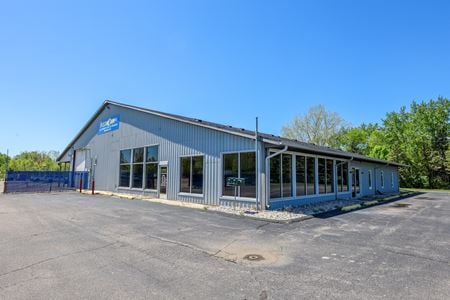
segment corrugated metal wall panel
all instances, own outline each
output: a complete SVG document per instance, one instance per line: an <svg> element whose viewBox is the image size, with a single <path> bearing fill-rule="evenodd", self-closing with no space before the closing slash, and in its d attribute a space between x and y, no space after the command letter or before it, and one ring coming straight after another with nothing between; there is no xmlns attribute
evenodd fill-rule
<svg viewBox="0 0 450 300"><path fill-rule="evenodd" d="M93 124L80 138L74 145L75 149L86 147L90 149L92 157L97 157L96 178L96 186L97 190L114 191L120 191L132 193L144 193L144 191L118 188L119 166L119 150L124 149L142 147L155 144L159 144L159 161L168 161L168 189L167 198L192 202L219 205L219 197L220 160L222 152L250 150L254 150L254 141L249 139L214 130L159 117L110 105L110 109L105 109ZM180 175L180 157L188 155L204 155L204 192L202 197L179 195ZM97 136L98 125L100 121L120 114L120 125L118 130Z"/></svg>

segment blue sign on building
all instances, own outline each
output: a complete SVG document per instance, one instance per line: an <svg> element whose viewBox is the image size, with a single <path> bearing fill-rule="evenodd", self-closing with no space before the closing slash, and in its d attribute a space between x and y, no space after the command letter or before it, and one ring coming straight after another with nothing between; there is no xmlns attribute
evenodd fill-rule
<svg viewBox="0 0 450 300"><path fill-rule="evenodd" d="M120 117L118 116L113 116L115 117L111 117L108 119L100 122L99 127L98 133L99 135L119 129Z"/></svg>

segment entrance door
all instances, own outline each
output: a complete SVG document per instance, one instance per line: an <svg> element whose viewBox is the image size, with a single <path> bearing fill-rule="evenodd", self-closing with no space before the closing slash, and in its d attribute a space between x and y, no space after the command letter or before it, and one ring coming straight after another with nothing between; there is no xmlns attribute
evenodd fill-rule
<svg viewBox="0 0 450 300"><path fill-rule="evenodd" d="M360 170L356 168L352 168L352 197L356 197L360 195Z"/></svg>
<svg viewBox="0 0 450 300"><path fill-rule="evenodd" d="M167 192L168 174L168 167L166 166L160 166L159 169L159 173L160 177L159 182L159 197L165 199L167 199Z"/></svg>

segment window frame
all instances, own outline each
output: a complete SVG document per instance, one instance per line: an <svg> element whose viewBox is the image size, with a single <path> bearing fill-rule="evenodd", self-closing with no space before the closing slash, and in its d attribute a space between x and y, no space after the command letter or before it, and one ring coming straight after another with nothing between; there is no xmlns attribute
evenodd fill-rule
<svg viewBox="0 0 450 300"><path fill-rule="evenodd" d="M368 186L369 190L372 190L373 181L372 174L372 170L368 170Z"/></svg>
<svg viewBox="0 0 450 300"><path fill-rule="evenodd" d="M220 153L220 161L219 168L220 166L219 187L219 198L226 200L235 199L234 196L226 195L223 194L224 190L224 155L231 154L238 154L238 177L242 176L241 175L240 160L241 153L255 153L255 180L256 186L258 179L257 169L256 154L255 150L240 150L238 151L226 151ZM256 202L256 197L240 197L240 187L238 187L238 192L236 198L237 199L245 201L251 201ZM257 192L257 186L255 187L255 196Z"/></svg>
<svg viewBox="0 0 450 300"><path fill-rule="evenodd" d="M128 147L123 148L119 149L118 153L119 157L119 167L117 189L128 190L146 191L153 192L158 192L159 176L160 150L160 144L156 143L154 144L148 144L141 146L132 148ZM150 189L146 188L146 166L150 163L157 164L157 185L155 189ZM136 164L143 164L142 179L142 188L136 187L132 187L133 175L133 166ZM128 186L120 186L120 165L130 165L130 177ZM154 147L158 147L158 156L156 162L146 162L147 158L147 147ZM142 163L134 163L134 150L139 148L143 148L144 150ZM130 163L121 163L120 157L120 153L126 150L131 150L130 159Z"/></svg>
<svg viewBox="0 0 450 300"><path fill-rule="evenodd" d="M144 179L145 167L144 169L145 163L144 165L145 159L145 147L135 147L137 148L132 148L132 152L131 173L131 183L130 188L136 190L143 190L144 186ZM134 187L134 167L141 164L142 168L141 176L142 174L141 180L142 182L141 187ZM135 152L136 149L143 149L142 158L142 162L134 162L135 156L134 158Z"/></svg>
<svg viewBox="0 0 450 300"><path fill-rule="evenodd" d="M119 163L118 182L117 187L123 189L131 189L132 183L132 169L133 153L132 148L125 148L119 150ZM122 186L121 183L121 166L129 166L129 171L128 186ZM122 163L121 160L121 152L124 151L128 151L126 150L130 150L130 161L127 163Z"/></svg>
<svg viewBox="0 0 450 300"><path fill-rule="evenodd" d="M380 175L381 187L383 190L385 186L384 179L384 171L382 170L380 170Z"/></svg>
<svg viewBox="0 0 450 300"><path fill-rule="evenodd" d="M179 177L178 184L179 182L178 190L178 194L182 196L187 196L202 197L204 196L205 180L205 155L203 154L190 154L188 155L180 155L179 158ZM192 170L193 164L193 157L202 157L202 192L200 193L193 193L192 190L192 184L193 168ZM181 191L182 170L182 166L181 161L184 158L190 158L189 163L189 192L187 192Z"/></svg>
<svg viewBox="0 0 450 300"><path fill-rule="evenodd" d="M144 146L144 168L143 173L144 171L143 178L143 183L144 181L143 187L144 191L158 192L159 178L159 172L160 152L160 145L158 144L151 144L149 145ZM156 182L155 189L153 189L147 188L147 165L150 165L148 164L152 164L156 165ZM155 161L147 162L147 148L151 148L149 147L157 147L157 160Z"/></svg>
<svg viewBox="0 0 450 300"><path fill-rule="evenodd" d="M351 193L348 183L349 177L349 168L350 170L349 162L347 159L329 156L319 155L312 154L299 151L286 151L281 154L289 154L293 157L292 161L293 169L292 177L293 187L293 197L277 198L270 198L270 162L269 165L269 169L266 175L269 178L266 183L267 193L269 194L269 198L271 202L292 200L299 199L319 197L334 195L337 191L338 194L346 194ZM324 158L325 160L329 160L333 161L333 173L337 172L336 171L336 165L337 161L344 161L347 165L347 185L342 184L348 190L340 192L336 190L329 192L320 194L319 191L318 163L318 158ZM296 160L297 156L304 156L306 161L305 168L306 195L300 196L296 194ZM314 158L314 193L312 194L308 193L308 158ZM333 179L331 184L337 189L337 180L335 174L333 174ZM269 149L269 155L276 153L278 151L273 149Z"/></svg>
<svg viewBox="0 0 450 300"><path fill-rule="evenodd" d="M391 187L393 190L395 185L394 184L394 171L391 171Z"/></svg>

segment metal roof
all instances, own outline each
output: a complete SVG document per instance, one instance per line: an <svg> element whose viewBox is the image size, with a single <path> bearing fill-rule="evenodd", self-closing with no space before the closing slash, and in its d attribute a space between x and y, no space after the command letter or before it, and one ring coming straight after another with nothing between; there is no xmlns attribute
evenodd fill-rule
<svg viewBox="0 0 450 300"><path fill-rule="evenodd" d="M224 132L252 139L255 139L255 131L235 127L216 123L194 118L187 117L174 114L166 113L149 109L108 100L106 100L96 112L88 121L74 138L68 145L57 159L59 162L66 153L73 145L76 141L95 120L108 105L112 105L124 108L142 112L190 124ZM312 153L324 154L333 156L361 161L365 161L397 166L405 166L395 162L372 158L360 154L348 152L324 146L320 146L313 144L299 141L265 133L258 132L258 138L267 143L273 144L276 146L286 146Z"/></svg>

